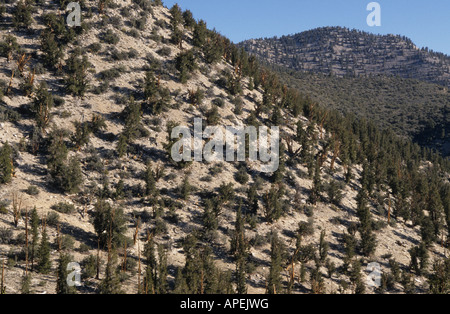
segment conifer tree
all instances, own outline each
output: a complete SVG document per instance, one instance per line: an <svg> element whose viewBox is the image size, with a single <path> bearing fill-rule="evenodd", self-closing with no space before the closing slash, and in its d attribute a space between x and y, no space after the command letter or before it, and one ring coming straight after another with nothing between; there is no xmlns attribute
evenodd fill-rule
<svg viewBox="0 0 450 314"><path fill-rule="evenodd" d="M36 252L37 247L39 238L38 230L39 226L39 217L37 212L36 207L34 207L31 213L31 234L32 238L31 245L31 255L30 257L31 261L32 269L33 271Z"/></svg>
<svg viewBox="0 0 450 314"><path fill-rule="evenodd" d="M145 195L150 196L156 196L157 194L156 182L155 173L152 168L151 162L148 162L146 166L145 177L145 182L146 186L145 189Z"/></svg>
<svg viewBox="0 0 450 314"><path fill-rule="evenodd" d="M126 221L123 212L122 208L114 208L113 210L112 205L101 199L97 201L94 209L93 220L94 228L100 242L101 247L105 247L108 243L109 239L114 247L122 247L122 245L126 240L124 234Z"/></svg>
<svg viewBox="0 0 450 314"><path fill-rule="evenodd" d="M66 169L63 183L62 187L64 191L70 193L74 193L79 191L79 186L82 184L83 180L81 168L78 158L74 157L70 158L66 167Z"/></svg>
<svg viewBox="0 0 450 314"><path fill-rule="evenodd" d="M179 72L179 78L180 82L184 84L187 83L187 82L189 78L189 74L193 72L197 67L196 58L192 49L188 51L178 54L175 61L176 63L176 68Z"/></svg>
<svg viewBox="0 0 450 314"><path fill-rule="evenodd" d="M236 285L238 294L247 294L246 272L246 268L248 256L248 245L247 241L245 237L245 231L244 220L242 216L242 205L238 208L236 216L235 229L232 235L231 240L231 253L234 255L236 268Z"/></svg>
<svg viewBox="0 0 450 314"><path fill-rule="evenodd" d="M179 193L181 198L184 200L188 200L191 193L192 187L187 176L186 175L179 189Z"/></svg>
<svg viewBox="0 0 450 314"><path fill-rule="evenodd" d="M373 232L371 213L368 204L368 197L367 192L364 188L360 190L357 199L358 206L357 209L357 215L360 221L359 231L361 236L361 241L360 248L363 255L367 257L371 256L375 252L376 248L376 237Z"/></svg>
<svg viewBox="0 0 450 314"><path fill-rule="evenodd" d="M13 152L11 146L10 146L7 141L0 149L0 184L3 184L8 183L11 181L13 173L13 165L12 154Z"/></svg>
<svg viewBox="0 0 450 314"><path fill-rule="evenodd" d="M421 276L424 270L428 267L429 259L429 253L426 244L422 242L420 245L412 248L409 251L411 258L410 267L417 275Z"/></svg>
<svg viewBox="0 0 450 314"><path fill-rule="evenodd" d="M206 22L202 20L201 20L195 25L193 33L193 44L195 47L202 48L206 42L207 30Z"/></svg>
<svg viewBox="0 0 450 314"><path fill-rule="evenodd" d="M116 261L116 255L112 252L110 247L108 250L108 259L105 271L105 277L101 282L99 286L99 293L105 295L122 294L121 288L121 284L119 278Z"/></svg>
<svg viewBox="0 0 450 314"><path fill-rule="evenodd" d="M271 258L271 262L267 286L267 290L268 294L282 294L282 279L281 275L282 269L282 246L278 235L275 231L273 234L272 232L271 247L271 252L270 256Z"/></svg>
<svg viewBox="0 0 450 314"><path fill-rule="evenodd" d="M41 82L36 92L36 95L33 102L32 110L35 116L36 124L38 128L45 130L51 120L51 110L54 104L54 100L52 94L48 91L48 87L45 82Z"/></svg>
<svg viewBox="0 0 450 314"><path fill-rule="evenodd" d="M277 186L273 185L271 189L267 192L263 198L264 204L264 214L266 219L270 224L276 221L283 215L283 211L281 200L284 194L284 190L282 186Z"/></svg>
<svg viewBox="0 0 450 314"><path fill-rule="evenodd" d="M26 295L31 294L31 276L29 273L28 275L24 273L24 274L22 277L21 286L20 290L21 294Z"/></svg>
<svg viewBox="0 0 450 314"><path fill-rule="evenodd" d="M352 267L350 275L350 280L353 285L355 295L356 294L364 294L366 289L364 282L362 278L361 269L361 264L359 260L354 260L352 264Z"/></svg>
<svg viewBox="0 0 450 314"><path fill-rule="evenodd" d="M31 5L28 1L24 0L20 0L17 4L13 12L13 16L12 19L13 25L17 30L24 29L29 29L33 21L31 13L32 13L32 9Z"/></svg>
<svg viewBox="0 0 450 314"><path fill-rule="evenodd" d="M69 286L67 282L67 278L69 274L67 267L71 259L71 257L65 253L61 253L60 256L58 264L57 273L56 293L59 294L75 294L77 290L73 287Z"/></svg>
<svg viewBox="0 0 450 314"><path fill-rule="evenodd" d="M316 205L320 198L321 193L323 189L323 185L322 184L320 167L319 162L316 162L314 174L313 185L310 192L309 201L311 204Z"/></svg>
<svg viewBox="0 0 450 314"><path fill-rule="evenodd" d="M155 246L152 235L150 236L145 246L144 250L144 254L146 261L147 266L146 267L143 284L143 294L152 294L156 293L155 289L157 277L157 261L155 253Z"/></svg>
<svg viewBox="0 0 450 314"><path fill-rule="evenodd" d="M196 24L196 22L191 11L189 10L185 10L183 13L183 23L184 27L189 28L187 29L192 29Z"/></svg>
<svg viewBox="0 0 450 314"><path fill-rule="evenodd" d="M157 289L159 294L167 294L169 286L168 284L167 255L166 250L163 245L158 245L158 255L159 259L158 270L158 285Z"/></svg>
<svg viewBox="0 0 450 314"><path fill-rule="evenodd" d="M50 244L48 239L46 227L46 223L44 221L44 225L40 244L38 251L38 262L37 269L39 273L43 274L47 274L49 273L51 268L50 253Z"/></svg>
<svg viewBox="0 0 450 314"><path fill-rule="evenodd" d="M448 295L450 292L450 258L446 258L444 259L435 261L433 265L433 271L429 278L430 292L433 294L437 294Z"/></svg>
<svg viewBox="0 0 450 314"><path fill-rule="evenodd" d="M248 189L247 194L247 201L246 206L251 215L257 215L258 213L259 206L258 197L257 187L256 184L252 184L250 188Z"/></svg>
<svg viewBox="0 0 450 314"><path fill-rule="evenodd" d="M20 47L15 36L9 34L4 37L4 41L0 43L0 55L7 58L8 62L12 59L15 54L19 53L20 49Z"/></svg>
<svg viewBox="0 0 450 314"><path fill-rule="evenodd" d="M319 250L319 261L321 265L326 261L328 254L329 247L329 243L325 240L326 235L326 231L324 229L321 233L320 237Z"/></svg>
<svg viewBox="0 0 450 314"><path fill-rule="evenodd" d="M77 48L70 56L66 62L66 87L68 92L74 96L83 97L87 91L89 86L88 71L90 64L86 55L81 56L81 51Z"/></svg>
<svg viewBox="0 0 450 314"><path fill-rule="evenodd" d="M43 53L42 58L45 66L50 69L57 69L64 55L61 47L59 46L57 41L56 41L54 33L49 30L43 30L41 37L41 49Z"/></svg>
<svg viewBox="0 0 450 314"><path fill-rule="evenodd" d="M186 280L183 274L182 267L178 267L177 270L177 272L175 278L174 293L177 294L188 294L189 290L187 286Z"/></svg>
<svg viewBox="0 0 450 314"><path fill-rule="evenodd" d="M430 217L434 227L434 233L437 238L439 236L444 226L445 221L444 214L444 209L441 198L439 192L439 188L436 186L432 186L430 189L430 193L428 199L428 210L430 214Z"/></svg>
<svg viewBox="0 0 450 314"><path fill-rule="evenodd" d="M178 27L179 24L183 21L183 17L182 12L178 4L175 4L170 10L171 17L170 19L172 27Z"/></svg>

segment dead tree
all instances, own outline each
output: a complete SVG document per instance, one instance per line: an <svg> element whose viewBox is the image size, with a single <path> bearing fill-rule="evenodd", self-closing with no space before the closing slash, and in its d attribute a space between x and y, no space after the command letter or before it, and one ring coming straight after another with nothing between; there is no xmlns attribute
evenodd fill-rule
<svg viewBox="0 0 450 314"><path fill-rule="evenodd" d="M23 73L25 69L25 67L29 62L31 58L31 56L28 56L27 58L26 54L22 54L19 58L17 62L17 66L21 76L23 76Z"/></svg>
<svg viewBox="0 0 450 314"><path fill-rule="evenodd" d="M14 221L14 226L17 228L19 221L21 217L22 197L19 197L18 193L14 192L12 196L13 213Z"/></svg>

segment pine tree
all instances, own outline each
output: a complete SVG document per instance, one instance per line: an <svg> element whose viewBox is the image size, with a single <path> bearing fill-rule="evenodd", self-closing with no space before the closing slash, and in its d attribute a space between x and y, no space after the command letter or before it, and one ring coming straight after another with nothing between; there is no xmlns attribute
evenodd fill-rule
<svg viewBox="0 0 450 314"><path fill-rule="evenodd" d="M43 274L47 274L49 273L51 268L50 253L50 244L48 239L46 227L45 222L44 223L43 231L42 233L41 242L37 253L38 255L38 262L37 269L39 273Z"/></svg>
<svg viewBox="0 0 450 314"><path fill-rule="evenodd" d="M23 277L22 278L20 292L25 295L31 294L31 276L29 273L28 275L24 273Z"/></svg>
<svg viewBox="0 0 450 314"><path fill-rule="evenodd" d="M100 284L99 289L99 293L105 295L122 294L120 281L116 263L116 255L112 252L110 247L108 250L108 259L105 271L105 277Z"/></svg>
<svg viewBox="0 0 450 314"><path fill-rule="evenodd" d="M258 214L259 204L258 199L258 195L257 188L256 184L254 184L248 189L247 194L247 201L246 206L251 215L255 215L254 216Z"/></svg>
<svg viewBox="0 0 450 314"><path fill-rule="evenodd" d="M239 206L236 217L235 228L234 232L231 238L231 253L234 255L236 268L236 285L238 294L247 294L247 285L246 280L247 276L246 272L246 268L248 256L248 245L247 241L245 237L245 231L244 220L242 216L242 206Z"/></svg>
<svg viewBox="0 0 450 314"><path fill-rule="evenodd" d="M366 288L363 281L361 271L361 265L360 261L355 259L352 264L352 268L349 277L354 289L355 294L364 294Z"/></svg>
<svg viewBox="0 0 450 314"><path fill-rule="evenodd" d="M326 235L326 231L324 229L321 233L320 237L319 250L319 260L320 264L322 264L326 261L328 254L329 247L329 243L325 240Z"/></svg>
<svg viewBox="0 0 450 314"><path fill-rule="evenodd" d="M168 283L167 259L167 255L166 250L163 245L158 245L158 255L159 259L158 272L158 284L157 288L158 294L167 294L169 286Z"/></svg>
<svg viewBox="0 0 450 314"><path fill-rule="evenodd" d="M67 269L67 267L69 263L72 258L68 255L61 252L58 264L57 274L56 293L59 294L73 294L77 293L75 288L68 285L67 280L69 273Z"/></svg>
<svg viewBox="0 0 450 314"><path fill-rule="evenodd" d="M185 176L185 177L180 187L179 186L179 191L180 197L184 200L188 200L190 196L192 188L191 184L189 182L188 176Z"/></svg>
<svg viewBox="0 0 450 314"><path fill-rule="evenodd" d="M330 203L331 203L337 206L340 206L343 196L342 191L342 187L336 180L332 179L326 188L328 196Z"/></svg>
<svg viewBox="0 0 450 314"><path fill-rule="evenodd" d="M207 30L206 22L202 20L201 20L195 25L193 33L193 44L195 47L202 48L206 42Z"/></svg>
<svg viewBox="0 0 450 314"><path fill-rule="evenodd" d="M94 209L93 219L93 223L95 231L100 241L100 246L105 247L108 243L109 238L113 246L116 247L122 247L122 245L126 240L124 234L126 221L124 215L123 210L119 208L117 209L113 209L110 204L105 201L100 199L97 202Z"/></svg>
<svg viewBox="0 0 450 314"><path fill-rule="evenodd" d="M35 206L31 213L31 233L32 237L31 248L31 254L30 259L31 257L32 271L34 267L35 256L36 254L36 250L38 243L39 237L38 233L39 223L39 217Z"/></svg>
<svg viewBox="0 0 450 314"><path fill-rule="evenodd" d="M323 189L323 185L322 184L320 167L319 162L316 162L314 174L313 185L310 192L309 201L311 204L316 205L320 198L321 193Z"/></svg>
<svg viewBox="0 0 450 314"><path fill-rule="evenodd" d="M284 194L284 190L283 187L273 185L271 189L266 194L263 198L264 204L264 214L266 219L270 224L276 221L283 215L283 210L281 200Z"/></svg>
<svg viewBox="0 0 450 314"><path fill-rule="evenodd" d="M428 205L428 210L430 214L431 221L433 222L434 230L435 237L439 237L440 234L444 226L444 222L445 218L444 214L444 209L441 198L439 192L439 188L434 186L430 188L430 190Z"/></svg>
<svg viewBox="0 0 450 314"><path fill-rule="evenodd" d="M70 193L74 193L79 191L79 186L82 184L83 180L81 168L78 158L74 157L73 157L69 159L68 164L66 168L64 179L62 187L64 191Z"/></svg>
<svg viewBox="0 0 450 314"><path fill-rule="evenodd" d="M51 118L51 110L54 104L54 100L52 94L48 91L48 87L46 83L42 82L36 92L36 95L33 102L32 110L35 116L36 124L38 128L45 130L49 123Z"/></svg>
<svg viewBox="0 0 450 314"><path fill-rule="evenodd" d="M147 265L144 278L143 285L143 292L146 294L155 294L156 285L157 277L157 265L158 265L156 256L155 251L155 244L152 235L149 235L148 241L145 245L144 250L144 255Z"/></svg>
<svg viewBox="0 0 450 314"><path fill-rule="evenodd" d="M170 10L171 17L170 19L172 27L178 27L179 24L183 21L183 17L182 12L178 4L175 4Z"/></svg>
<svg viewBox="0 0 450 314"><path fill-rule="evenodd" d="M9 34L5 36L4 37L4 41L0 43L0 55L7 58L8 62L13 58L15 54L19 53L20 49L20 47L15 36Z"/></svg>
<svg viewBox="0 0 450 314"><path fill-rule="evenodd" d="M13 25L17 30L24 29L29 29L33 21L31 13L32 13L32 9L31 5L28 1L24 0L20 0L17 4L13 12L13 16L12 19Z"/></svg>
<svg viewBox="0 0 450 314"><path fill-rule="evenodd" d="M66 62L66 87L68 92L74 96L83 97L87 90L89 86L88 71L90 64L86 55L81 56L81 51L76 49L70 56Z"/></svg>
<svg viewBox="0 0 450 314"><path fill-rule="evenodd" d="M182 267L178 267L177 270L177 272L175 278L174 293L177 294L188 294L189 292L189 290L187 286L186 280L183 274Z"/></svg>
<svg viewBox="0 0 450 314"><path fill-rule="evenodd" d="M357 197L357 201L358 205L357 210L357 215L360 221L359 231L361 236L361 243L360 247L363 255L369 257L375 252L376 248L376 237L373 232L371 213L368 204L368 197L366 189L361 189Z"/></svg>
<svg viewBox="0 0 450 314"><path fill-rule="evenodd" d="M178 54L175 61L176 65L176 68L179 72L179 79L182 84L188 83L187 82L189 78L189 74L193 72L197 67L196 58L192 49L188 51Z"/></svg>
<svg viewBox="0 0 450 314"><path fill-rule="evenodd" d="M282 246L279 238L277 233L272 233L271 246L271 255L270 253L271 261L270 270L268 279L267 284L267 290L268 294L282 294L282 282L281 273L283 269L282 266Z"/></svg>
<svg viewBox="0 0 450 314"><path fill-rule="evenodd" d="M433 294L437 294L448 295L450 292L450 258L445 258L447 259L439 260L435 261L433 265L433 271L429 278L430 292Z"/></svg>
<svg viewBox="0 0 450 314"><path fill-rule="evenodd" d="M420 245L412 248L409 251L411 258L410 267L416 274L420 276L422 275L424 270L428 267L429 257L429 253L426 244L422 242Z"/></svg>
<svg viewBox="0 0 450 314"><path fill-rule="evenodd" d="M41 37L41 49L43 53L42 58L45 66L50 69L57 69L60 64L62 58L64 54L62 48L59 46L57 41L56 41L54 33L49 30L43 30Z"/></svg>
<svg viewBox="0 0 450 314"><path fill-rule="evenodd" d="M156 183L155 173L152 168L151 162L148 162L146 166L145 177L145 182L146 186L145 191L145 195L150 196L157 196L157 192Z"/></svg>
<svg viewBox="0 0 450 314"><path fill-rule="evenodd" d="M191 11L189 10L185 10L183 13L183 23L184 27L189 28L187 29L192 29L196 24L196 22Z"/></svg>
<svg viewBox="0 0 450 314"><path fill-rule="evenodd" d="M0 149L0 184L5 184L10 182L12 178L13 172L13 165L12 154L13 152L11 146L10 146L7 141Z"/></svg>

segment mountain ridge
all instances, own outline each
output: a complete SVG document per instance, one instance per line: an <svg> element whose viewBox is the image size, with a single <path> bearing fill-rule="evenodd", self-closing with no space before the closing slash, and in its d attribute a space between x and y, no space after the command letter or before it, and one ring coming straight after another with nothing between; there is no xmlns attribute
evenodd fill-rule
<svg viewBox="0 0 450 314"><path fill-rule="evenodd" d="M270 63L285 66L295 70L307 72L315 72L340 76L358 76L382 74L387 75L395 75L405 78L414 78L450 87L450 59L448 55L430 50L426 48L418 48L407 36L393 35L378 35L354 29L339 27L322 27L298 33L279 37L251 39L238 43L239 46L244 47L246 51L259 57Z"/></svg>

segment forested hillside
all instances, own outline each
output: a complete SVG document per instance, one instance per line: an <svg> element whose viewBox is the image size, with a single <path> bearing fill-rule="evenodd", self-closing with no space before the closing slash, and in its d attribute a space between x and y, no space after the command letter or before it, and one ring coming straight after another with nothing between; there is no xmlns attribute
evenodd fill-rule
<svg viewBox="0 0 450 314"><path fill-rule="evenodd" d="M272 38L256 39L245 41L239 44L249 52L273 64L281 65L298 71L329 74L340 76L358 76L379 75L398 76L404 78L412 78L436 83L450 88L450 57L444 54L432 51L427 48L417 48L410 39L403 36L393 35L376 35L356 30L338 27L323 27L293 35Z"/></svg>
<svg viewBox="0 0 450 314"><path fill-rule="evenodd" d="M450 263L448 256L450 221L449 161L387 129L381 130L375 123L343 114L283 83L282 78L192 15L176 5L168 10L159 0L81 0L82 25L71 29L65 22L66 1L23 0L18 2L1 1L0 60L1 101L0 111L0 294L71 294L190 294L411 293L449 293ZM225 162L175 161L170 154L178 138L171 136L175 126L192 126L194 118L201 118L208 126L280 126L280 167L273 173L258 171L261 161ZM67 280L67 265L80 265L81 285L72 287ZM382 274L378 285L372 282L370 263L378 265ZM210 144L211 138L206 137L201 142Z"/></svg>
<svg viewBox="0 0 450 314"><path fill-rule="evenodd" d="M398 77L383 76L359 77L339 77L321 74L305 73L291 70L278 66L267 65L273 70L279 74L283 81L289 86L297 89L302 93L309 95L312 100L339 111L344 114L352 114L359 118L371 120L383 129L388 128L400 136L407 137L422 146L439 151L445 157L450 157L450 91L439 85L414 79L405 79Z"/></svg>
<svg viewBox="0 0 450 314"><path fill-rule="evenodd" d="M379 36L359 31L336 27L326 27L279 38L249 40L239 44L249 53L255 56L282 76L283 80L290 86L310 95L312 100L345 113L351 114L374 121L378 127L393 129L398 135L408 137L424 147L437 150L446 157L450 154L450 132L449 109L450 99L449 82L450 57L425 49L418 49L409 38L398 36Z"/></svg>

